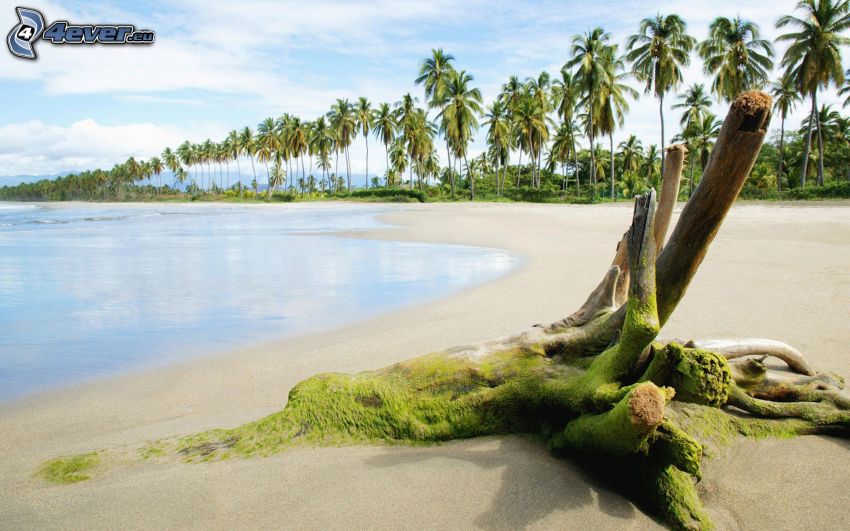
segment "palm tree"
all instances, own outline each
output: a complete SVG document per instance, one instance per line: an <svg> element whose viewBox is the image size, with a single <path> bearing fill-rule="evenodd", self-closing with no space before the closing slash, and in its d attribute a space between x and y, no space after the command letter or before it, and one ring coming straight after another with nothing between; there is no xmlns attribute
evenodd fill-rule
<svg viewBox="0 0 850 531"><path fill-rule="evenodd" d="M663 103L665 94L679 85L682 79L682 68L690 63L690 53L696 43L695 39L686 33L686 23L676 14L664 16L659 14L652 18L646 18L641 21L638 34L631 35L627 40L628 53L626 59L630 61L636 78L646 84L645 89L646 93L653 93L659 100L659 109L661 129L661 162L663 167L665 152L664 108Z"/></svg>
<svg viewBox="0 0 850 531"><path fill-rule="evenodd" d="M253 178L253 183L256 185L256 174L254 163L254 157L256 154L256 147L253 132L250 128L245 126L239 135L238 144L239 152L250 159L251 163ZM257 191L256 186L254 190L256 196Z"/></svg>
<svg viewBox="0 0 850 531"><path fill-rule="evenodd" d="M156 192L158 196L159 192L159 189L161 185L160 178L161 174L165 168L163 163L161 159L157 157L153 157L149 162L150 171L157 177L157 187Z"/></svg>
<svg viewBox="0 0 850 531"><path fill-rule="evenodd" d="M178 184L181 185L186 181L187 177L187 173L186 169L181 166L178 166L175 172L175 188Z"/></svg>
<svg viewBox="0 0 850 531"><path fill-rule="evenodd" d="M801 176L801 186L805 186L811 142L812 123L817 113L817 92L820 87L826 87L832 82L839 86L844 80L844 76L840 48L850 43L850 39L840 34L850 27L848 0L802 0L795 9L803 11L803 16L799 17L788 15L781 17L777 22L777 28L792 27L794 31L779 36L777 40L790 43L780 64L784 67L787 76L794 79L798 90L811 98L812 104L803 157ZM823 185L823 137L818 128L818 184Z"/></svg>
<svg viewBox="0 0 850 531"><path fill-rule="evenodd" d="M447 79L445 90L445 103L442 110L438 115L442 120L441 129L450 140L456 157L463 160L466 167L471 189L471 200L475 198L474 177L470 174L468 162L466 157L468 145L479 125L477 118L482 112L482 97L479 88L470 87L473 77L464 70L451 72Z"/></svg>
<svg viewBox="0 0 850 531"><path fill-rule="evenodd" d="M441 112L445 102L445 87L448 75L455 70L451 63L455 60L454 56L444 52L442 48L431 50L431 56L423 60L420 65L418 77L414 80L417 85L421 84L424 86L425 102L430 108L434 108ZM451 157L449 139L446 137L446 145L447 163L451 168Z"/></svg>
<svg viewBox="0 0 850 531"><path fill-rule="evenodd" d="M801 98L793 78L789 76L783 76L780 80L772 83L771 93L774 99L774 109L780 114L781 120L780 125L779 162L777 173L777 190L782 191L782 182L784 155L784 141L785 121L788 114L794 109Z"/></svg>
<svg viewBox="0 0 850 531"><path fill-rule="evenodd" d="M335 132L338 148L344 151L346 163L347 181L347 185L349 192L351 189L351 173L349 151L348 149L356 132L357 124L352 104L346 99L337 99L335 103L327 114L332 128Z"/></svg>
<svg viewBox="0 0 850 531"><path fill-rule="evenodd" d="M824 137L831 138L834 134L837 121L841 119L840 115L837 111L833 110L831 105L822 105L818 111L816 117L817 126L822 132ZM811 117L806 116L801 123L801 132L808 128Z"/></svg>
<svg viewBox="0 0 850 531"><path fill-rule="evenodd" d="M265 164L267 171L267 181L269 184L269 197L271 193L271 174L269 166L269 162L274 156L280 146L279 138L275 132L275 121L273 117L268 117L257 125L257 148L256 153L258 161Z"/></svg>
<svg viewBox="0 0 850 531"><path fill-rule="evenodd" d="M688 128L682 132L681 139L687 142L689 147L690 167L690 172L688 198L693 194L695 184L694 175L694 165L697 155L699 155L701 164L701 168L704 172L714 141L719 133L722 122L715 116L709 113L703 116L701 120L692 122Z"/></svg>
<svg viewBox="0 0 850 531"><path fill-rule="evenodd" d="M634 98L638 97L637 91L622 82L627 76L622 58L617 57L617 44L605 47L605 76L601 84L599 93L600 103L599 128L601 134L608 134L610 150L610 196L612 200L616 200L615 187L615 170L613 133L616 127L624 125L624 117L629 108L626 97L630 96Z"/></svg>
<svg viewBox="0 0 850 531"><path fill-rule="evenodd" d="M242 189L241 166L239 161L241 149L240 150L239 131L233 130L229 132L226 143L228 148L228 158L234 159L237 164L238 182L238 189L239 197L242 197Z"/></svg>
<svg viewBox="0 0 850 531"><path fill-rule="evenodd" d="M834 127L832 131L832 140L837 143L845 146L850 147L850 118L838 116L834 121ZM850 181L850 165L847 165L847 180Z"/></svg>
<svg viewBox="0 0 850 531"><path fill-rule="evenodd" d="M367 98L363 97L360 97L355 109L357 127L362 133L365 141L366 153L366 186L368 187L369 183L368 160L369 156L368 141L368 136L373 124L372 117L372 110L371 105Z"/></svg>
<svg viewBox="0 0 850 531"><path fill-rule="evenodd" d="M415 83L424 85L425 98L425 102L433 107L440 107L444 99L444 93L446 81L449 74L454 69L451 63L455 58L450 54L445 53L441 48L431 50L431 56L422 61Z"/></svg>
<svg viewBox="0 0 850 531"><path fill-rule="evenodd" d="M558 116L566 126L572 140L571 150L573 154L573 159L577 190L579 189L578 158L576 146L576 136L577 128L575 122L575 111L581 96L581 88L579 85L578 77L572 73L566 64L560 70L561 78L553 83L552 95Z"/></svg>
<svg viewBox="0 0 850 531"><path fill-rule="evenodd" d="M496 174L497 194L501 196L502 179L500 176L500 168L502 164L507 164L507 153L510 143L511 128L507 113L506 106L502 98L498 98L486 109L484 125L487 126L487 142L490 149L493 153L496 164Z"/></svg>
<svg viewBox="0 0 850 531"><path fill-rule="evenodd" d="M562 167L563 177L563 182L562 187L565 192L568 187L566 164L570 159L575 148L575 140L574 138L575 128L570 126L568 122L562 122L554 135L549 155L550 165L554 166L555 163L560 163ZM579 173L575 172L576 180ZM578 179L577 182L577 191L578 189Z"/></svg>
<svg viewBox="0 0 850 531"><path fill-rule="evenodd" d="M407 168L408 164L407 154L405 148L405 142L403 137L400 136L395 139L390 149L390 155L391 167L388 171L387 180L392 185L396 184L392 177L397 176L402 176Z"/></svg>
<svg viewBox="0 0 850 531"><path fill-rule="evenodd" d="M533 168L537 155L548 138L548 129L546 113L538 101L527 93L520 101L513 113L514 131L518 146L520 149L519 170L517 174L517 185L519 185L521 174L521 160L523 151L527 152L532 162L532 184L536 186Z"/></svg>
<svg viewBox="0 0 850 531"><path fill-rule="evenodd" d="M208 182L210 189L214 189L214 183L212 173L212 168L211 163L214 157L214 145L211 139L207 139L202 143L200 152L202 156L202 164L204 161L207 165L208 175Z"/></svg>
<svg viewBox="0 0 850 531"><path fill-rule="evenodd" d="M659 174L659 164L658 166L659 156L658 149L655 144L651 144L647 149L639 170L639 171L653 187L657 187Z"/></svg>
<svg viewBox="0 0 850 531"><path fill-rule="evenodd" d="M324 116L320 116L314 123L310 130L311 134L309 141L310 149L318 156L319 166L322 171L323 182L327 178L327 174L330 168L330 153L333 146L333 138L330 129Z"/></svg>
<svg viewBox="0 0 850 531"><path fill-rule="evenodd" d="M591 194L595 196L596 173L595 168L596 161L594 146L595 132L594 117L595 111L593 107L598 97L598 93L605 77L605 49L610 38L610 34L606 33L602 28L597 27L593 30L582 35L573 36L572 57L566 64L567 68L577 67L576 74L583 94L588 122L587 130L590 147L590 164Z"/></svg>
<svg viewBox="0 0 850 531"><path fill-rule="evenodd" d="M294 116L289 120L288 125L284 131L284 140L289 152L295 158L299 158L301 162L302 179L306 179L306 171L304 157L308 151L308 138L309 133L305 123L299 118ZM297 175L297 160L296 163L296 173L293 175Z"/></svg>
<svg viewBox="0 0 850 531"><path fill-rule="evenodd" d="M178 156L170 147L166 147L162 153L162 159L166 168L171 171L175 178L175 189L179 170L182 169L180 163Z"/></svg>
<svg viewBox="0 0 850 531"><path fill-rule="evenodd" d="M180 160L184 167L188 170L194 162L195 157L192 144L187 140L178 147L176 152L177 156ZM188 176L191 178L191 175Z"/></svg>
<svg viewBox="0 0 850 531"><path fill-rule="evenodd" d="M395 103L395 114L398 125L399 132L403 142L407 146L406 150L409 156L410 147L408 145L411 139L415 134L413 130L414 124L414 116L416 109L417 98L413 97L410 93L406 93L401 100ZM413 181L412 177L413 165L413 161L409 158L408 162L409 178L409 183L410 189L413 189Z"/></svg>
<svg viewBox="0 0 850 531"><path fill-rule="evenodd" d="M267 197L271 197L273 190L277 190L286 180L286 173L284 168L282 167L280 158L277 158L272 167L269 176L269 187Z"/></svg>
<svg viewBox="0 0 850 531"><path fill-rule="evenodd" d="M387 178L386 186L390 187L389 178L390 163L389 158L389 149L396 135L396 131L397 127L395 115L389 104L385 102L380 104L377 108L373 110L372 122L375 136L381 140L385 147L386 158Z"/></svg>
<svg viewBox="0 0 850 531"><path fill-rule="evenodd" d="M644 155L641 141L632 133L627 140L620 143L618 147L621 157L623 173L632 172L638 172Z"/></svg>
<svg viewBox="0 0 850 531"><path fill-rule="evenodd" d="M683 129L687 128L690 123L700 120L710 107L711 103L709 96L705 93L705 85L696 83L692 85L682 94L677 98L681 101L673 105L672 109L683 109L683 113L680 120L680 124Z"/></svg>
<svg viewBox="0 0 850 531"><path fill-rule="evenodd" d="M549 129L548 125L552 121L548 118L548 114L552 107L552 103L549 92L550 80L549 73L544 71L536 78L529 78L526 82L526 89L527 97L532 99L543 116L543 126L540 130L533 131L530 143L533 153L534 186L539 188L541 184L541 178L540 174L543 149L549 138Z"/></svg>
<svg viewBox="0 0 850 531"><path fill-rule="evenodd" d="M773 66L773 48L769 40L759 39L759 28L755 23L736 17L732 19L718 16L709 26L709 37L699 45L699 53L704 63L704 71L706 75L714 75L712 90L721 98L728 102L732 101L741 93L747 90L763 87Z"/></svg>

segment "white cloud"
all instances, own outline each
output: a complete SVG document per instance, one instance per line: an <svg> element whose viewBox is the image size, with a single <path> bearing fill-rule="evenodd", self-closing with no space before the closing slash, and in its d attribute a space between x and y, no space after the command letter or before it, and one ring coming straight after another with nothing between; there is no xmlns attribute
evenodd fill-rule
<svg viewBox="0 0 850 531"><path fill-rule="evenodd" d="M109 168L115 163L131 156L146 158L159 154L165 146L175 146L187 138L192 138L192 133L147 123L113 126L104 126L90 119L76 122L67 127L45 124L38 120L23 123L0 126L0 165L6 175L31 174L37 175L97 168Z"/></svg>

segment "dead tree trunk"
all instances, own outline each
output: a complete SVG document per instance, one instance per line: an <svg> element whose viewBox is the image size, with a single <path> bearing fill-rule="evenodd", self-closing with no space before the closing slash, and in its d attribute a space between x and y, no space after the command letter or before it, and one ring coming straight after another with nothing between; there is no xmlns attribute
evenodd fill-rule
<svg viewBox="0 0 850 531"><path fill-rule="evenodd" d="M621 240L610 268L583 306L569 317L545 327L538 325L512 337L426 355L379 370L354 375L322 374L301 382L291 390L287 406L279 412L236 429L212 431L160 444L188 460L271 454L297 444L330 444L387 441L436 441L502 433L534 433L558 454L580 456L595 463L594 470L612 474L621 490L675 528L698 529L711 527L696 490L704 449L734 435L755 436L850 432L850 399L841 392L841 378L815 372L797 350L781 343L764 340L683 341L660 344L655 336L680 301L756 159L770 119L771 99L761 92L747 92L732 104L701 182L681 214L668 242L663 243L676 201L685 151L683 145L667 148L660 200L653 191L636 199L631 226ZM771 374L754 355L784 359L797 376ZM727 414L728 407L736 408L740 414Z"/></svg>

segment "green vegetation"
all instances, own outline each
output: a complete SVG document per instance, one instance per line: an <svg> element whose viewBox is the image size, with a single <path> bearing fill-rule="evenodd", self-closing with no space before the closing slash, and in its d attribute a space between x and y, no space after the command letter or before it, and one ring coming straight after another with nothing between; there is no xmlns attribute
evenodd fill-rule
<svg viewBox="0 0 850 531"><path fill-rule="evenodd" d="M686 22L676 14L659 15L642 20L636 33L627 38L624 53L602 27L574 36L571 52L554 81L548 71L524 80L511 76L493 102L486 106L471 74L454 66L455 57L438 48L422 61L415 83L424 87L424 106L409 92L394 104L338 99L326 115L309 121L289 114L264 119L257 127L231 131L223 141L185 142L143 162L133 157L109 170L94 170L36 183L0 188L0 200L274 200L335 198L352 192L350 146L362 136L366 152L367 188L418 191L430 200L482 199L546 202L593 202L604 196L611 200L630 198L657 187L665 154L664 101L680 89L683 71L695 53L701 60L712 94L722 101L731 101L743 91L766 87L774 73L774 47L751 21L720 16L711 23L705 41L688 34ZM781 73L771 86L781 132L767 144L749 180L744 197L778 199L847 197L841 183L850 181L850 120L828 105L818 107L817 96L831 86L850 99L850 89L840 53L850 42L844 34L850 26L848 0L803 0L794 14L779 18L777 28L788 31L777 38L789 46L780 61ZM710 113L710 96L703 84L694 84L679 94L674 109L682 109L681 130L672 137L690 149L683 199L688 197L699 183L719 132L719 119ZM661 118L660 144L644 147L634 135L615 147L612 133L624 127L630 104L639 95L624 82L630 77L644 85L646 93L658 99ZM369 136L373 136L384 146L385 172L380 177L369 173ZM805 98L811 99L811 111L798 130L786 133L786 116ZM469 146L481 125L485 126L487 150L470 158ZM376 192L348 198L400 200L400 192ZM250 162L251 183L243 183L245 158ZM445 141L445 166L441 166L438 137ZM161 183L164 171L171 175L171 184ZM831 192L808 191L832 185ZM231 162L236 162L237 175L231 175ZM579 147L581 137L587 140L587 148ZM791 188L805 191L785 194Z"/></svg>
<svg viewBox="0 0 850 531"><path fill-rule="evenodd" d="M37 471L37 475L47 481L62 484L69 484L87 480L90 478L90 473L100 464L100 457L98 452L92 452L73 456L61 457L49 460L42 464Z"/></svg>

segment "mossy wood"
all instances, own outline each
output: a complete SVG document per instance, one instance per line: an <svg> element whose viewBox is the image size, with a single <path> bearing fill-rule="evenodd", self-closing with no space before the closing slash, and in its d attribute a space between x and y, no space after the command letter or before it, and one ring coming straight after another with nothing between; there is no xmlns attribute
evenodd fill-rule
<svg viewBox="0 0 850 531"><path fill-rule="evenodd" d="M621 490L673 528L700 529L712 527L696 491L703 456L739 437L779 437L824 433L847 435L850 430L850 404L839 377L815 372L799 352L784 343L758 339L658 342L657 334L680 301L752 167L770 122L771 99L761 92L747 92L733 102L699 186L685 206L668 242L664 240L676 201L686 149L678 144L667 149L660 200L653 191L636 199L632 224L619 244L612 265L582 307L567 318L547 326L537 325L518 335L422 356L384 369L352 375L323 373L295 385L284 410L236 429L214 430L176 441L159 442L138 452L145 459L175 452L190 462L235 456L270 455L296 444L329 444L367 442L428 442L506 433L531 433L560 456L580 456L595 472L612 477ZM771 374L762 362L765 355L784 360L793 372Z"/></svg>

